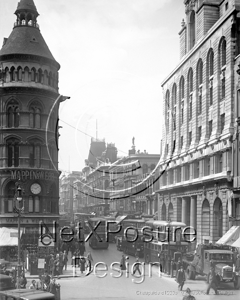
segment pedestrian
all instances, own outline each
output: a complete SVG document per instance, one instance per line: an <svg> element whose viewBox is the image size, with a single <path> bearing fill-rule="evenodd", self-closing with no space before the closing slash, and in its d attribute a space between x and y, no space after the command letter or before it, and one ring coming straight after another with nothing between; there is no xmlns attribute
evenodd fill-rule
<svg viewBox="0 0 240 300"><path fill-rule="evenodd" d="M84 256L82 256L81 255L79 264L81 273L82 275L85 270L86 260Z"/></svg>
<svg viewBox="0 0 240 300"><path fill-rule="evenodd" d="M80 256L84 256L85 251L86 251L84 243L80 243L79 248L79 252Z"/></svg>
<svg viewBox="0 0 240 300"><path fill-rule="evenodd" d="M70 245L71 256L73 256L75 252L76 249L74 241L72 241Z"/></svg>
<svg viewBox="0 0 240 300"><path fill-rule="evenodd" d="M63 262L65 270L67 270L67 269L68 255L66 250L64 250L63 257Z"/></svg>
<svg viewBox="0 0 240 300"><path fill-rule="evenodd" d="M141 277L141 272L139 268L140 262L139 263L139 259L137 256L136 261L134 264L133 270L133 274L134 276L137 270L138 272Z"/></svg>
<svg viewBox="0 0 240 300"><path fill-rule="evenodd" d="M58 278L59 280L60 276L59 278L60 273L59 268L60 268L59 255L58 253L56 256L56 259L54 261L55 271L54 276L55 274Z"/></svg>
<svg viewBox="0 0 240 300"><path fill-rule="evenodd" d="M159 263L159 272L162 273L163 271L162 263L161 262L162 258L161 251L158 253Z"/></svg>
<svg viewBox="0 0 240 300"><path fill-rule="evenodd" d="M196 300L196 298L195 297L191 295L191 291L190 288L187 288L186 290L186 294L183 298L182 300Z"/></svg>
<svg viewBox="0 0 240 300"><path fill-rule="evenodd" d="M217 290L217 281L216 274L214 268L211 268L209 274L208 273L208 278L207 280L209 284L208 283L208 287L206 293L207 294L209 294L210 289L212 288L215 292L216 296L217 295L219 294Z"/></svg>
<svg viewBox="0 0 240 300"><path fill-rule="evenodd" d="M30 283L29 289L37 289L37 285L36 280L32 280L31 285Z"/></svg>
<svg viewBox="0 0 240 300"><path fill-rule="evenodd" d="M126 270L126 259L123 253L120 263L120 266L121 270Z"/></svg>
<svg viewBox="0 0 240 300"><path fill-rule="evenodd" d="M24 274L22 273L21 277L20 278L19 284L21 289L25 289L27 284L27 280Z"/></svg>
<svg viewBox="0 0 240 300"><path fill-rule="evenodd" d="M89 271L90 272L91 272L93 263L93 259L91 253L92 252L88 252L87 256L87 260Z"/></svg>
<svg viewBox="0 0 240 300"><path fill-rule="evenodd" d="M49 292L55 295L56 295L57 287L54 277L53 279L52 277L49 285Z"/></svg>
<svg viewBox="0 0 240 300"><path fill-rule="evenodd" d="M59 274L62 275L63 268L64 264L63 257L63 252L60 252L59 255Z"/></svg>
<svg viewBox="0 0 240 300"><path fill-rule="evenodd" d="M235 263L235 272L239 272L240 270L240 256L238 253Z"/></svg>
<svg viewBox="0 0 240 300"><path fill-rule="evenodd" d="M178 289L182 291L183 286L186 279L185 277L185 273L183 269L183 267L181 264L179 271L178 269L176 280L178 284Z"/></svg>
<svg viewBox="0 0 240 300"><path fill-rule="evenodd" d="M49 274L50 272L50 265L49 267L50 263L51 255L49 254L47 254L45 260L45 269Z"/></svg>
<svg viewBox="0 0 240 300"><path fill-rule="evenodd" d="M54 276L55 269L54 258L54 257L51 253L51 257L49 261L49 270L51 275Z"/></svg>
<svg viewBox="0 0 240 300"><path fill-rule="evenodd" d="M51 278L48 273L49 272L45 271L43 279L43 286L44 290L48 290L48 287L50 283L51 279Z"/></svg>
<svg viewBox="0 0 240 300"><path fill-rule="evenodd" d="M73 276L76 276L76 266L80 264L78 263L79 259L79 256L76 255L76 253L73 253L72 260L71 264L73 269Z"/></svg>
<svg viewBox="0 0 240 300"><path fill-rule="evenodd" d="M140 256L141 249L139 248L137 248L135 254L135 258L139 258Z"/></svg>

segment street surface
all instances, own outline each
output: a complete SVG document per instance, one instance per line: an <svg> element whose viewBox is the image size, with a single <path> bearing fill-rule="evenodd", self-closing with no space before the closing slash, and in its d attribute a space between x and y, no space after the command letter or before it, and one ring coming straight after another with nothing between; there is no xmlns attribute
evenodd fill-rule
<svg viewBox="0 0 240 300"><path fill-rule="evenodd" d="M89 299L100 300L105 299L109 300L134 299L143 300L147 299L151 300L160 299L182 299L185 294L185 291L188 286L191 290L193 296L195 296L196 300L203 299L224 299L222 300L240 299L240 290L233 290L233 283L227 284L219 290L220 295L214 295L214 291L212 289L209 295L205 295L207 286L206 282L204 278L199 278L193 281L187 280L183 288L183 291L178 291L177 284L174 278L169 277L164 274L159 277L158 268L156 267L152 267L152 275L149 274L148 265L145 265L145 276L139 278L137 272L134 277L131 273L131 265L135 262L135 258L130 256L128 260L130 273L128 274L124 273L120 278L113 278L113 276L119 276L120 273L109 268L112 262L120 262L122 252L117 251L115 244L110 244L108 250L94 250L89 247L87 242L85 256L90 250L94 260L94 265L99 262L104 262L108 267L108 271L96 271L87 276L80 274L79 268L77 268L77 277L62 278L56 282L61 285L61 300L82 299ZM72 274L72 268L69 260L68 271L63 271L63 274ZM98 269L103 268L103 265L99 265ZM105 274L107 275L103 278L99 278ZM115 267L119 269L119 265Z"/></svg>

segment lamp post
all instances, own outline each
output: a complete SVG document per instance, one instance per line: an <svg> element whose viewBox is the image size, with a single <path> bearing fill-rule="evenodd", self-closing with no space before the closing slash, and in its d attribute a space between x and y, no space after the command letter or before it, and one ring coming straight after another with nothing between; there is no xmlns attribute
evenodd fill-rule
<svg viewBox="0 0 240 300"><path fill-rule="evenodd" d="M167 224L167 228L168 232L167 234L168 240L168 261L167 259L168 265L168 274L169 276L171 272L170 270L171 266L170 251L170 226L171 220L170 217Z"/></svg>
<svg viewBox="0 0 240 300"><path fill-rule="evenodd" d="M24 208L23 204L22 203L22 189L19 183L16 183L15 203L14 208L14 212L17 213L18 217L18 255L17 274L17 289L21 288L20 287L20 282L19 284L20 279L20 275L21 259L21 240L20 242L21 237L20 230L20 221L21 213L23 212Z"/></svg>

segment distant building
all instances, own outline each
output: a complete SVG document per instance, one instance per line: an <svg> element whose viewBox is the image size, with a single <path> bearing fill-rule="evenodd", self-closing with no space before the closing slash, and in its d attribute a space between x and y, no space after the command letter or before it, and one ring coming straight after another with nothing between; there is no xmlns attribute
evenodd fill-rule
<svg viewBox="0 0 240 300"><path fill-rule="evenodd" d="M61 214L62 213L66 213L70 215L71 215L75 212L77 212L78 204L78 198L80 186L79 185L79 181L81 184L82 178L83 180L82 172L80 171L72 171L70 174L61 176L59 181L59 185L60 193L59 191L60 197L59 204Z"/></svg>
<svg viewBox="0 0 240 300"><path fill-rule="evenodd" d="M109 167L110 181L109 189L110 191L110 211L118 212L121 214L131 214L135 213L144 214L153 214L158 211L157 200L154 190L159 189L157 175L157 165L159 161L160 155L156 154L148 154L145 150L142 154L139 150L136 154L134 143L132 148L129 152L129 156L121 158Z"/></svg>

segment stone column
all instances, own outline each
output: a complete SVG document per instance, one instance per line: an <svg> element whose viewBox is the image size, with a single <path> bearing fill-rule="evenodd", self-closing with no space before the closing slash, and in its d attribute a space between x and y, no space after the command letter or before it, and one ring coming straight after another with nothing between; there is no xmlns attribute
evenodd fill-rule
<svg viewBox="0 0 240 300"><path fill-rule="evenodd" d="M190 212L190 226L191 226L196 229L196 196L191 196Z"/></svg>
<svg viewBox="0 0 240 300"><path fill-rule="evenodd" d="M197 230L196 225L197 227L197 218L196 214L197 210L197 197L195 196L191 196L190 201L190 226L194 228L194 230ZM191 235L190 238L192 240L194 240L194 242L191 242L190 244L191 250L194 250L196 245L197 239L197 235ZM193 230L192 228L191 233ZM195 240L194 239L195 237Z"/></svg>
<svg viewBox="0 0 240 300"><path fill-rule="evenodd" d="M184 197L182 199L182 223L183 221L186 225L187 223L187 199L188 198Z"/></svg>

